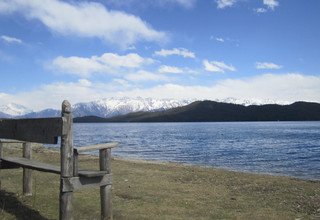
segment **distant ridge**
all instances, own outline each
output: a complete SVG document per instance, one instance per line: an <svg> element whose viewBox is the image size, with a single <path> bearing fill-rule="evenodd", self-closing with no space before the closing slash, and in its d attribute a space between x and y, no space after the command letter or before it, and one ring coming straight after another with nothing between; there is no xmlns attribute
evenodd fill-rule
<svg viewBox="0 0 320 220"><path fill-rule="evenodd" d="M155 112L140 112L130 113L126 115L118 116L110 118L88 117L75 118L74 122L152 122L208 122L231 121L316 121L320 120L320 103L302 102L298 102L288 105L266 104L268 105L253 105L247 106L235 104L217 102L213 101L197 101L188 105L167 110Z"/></svg>
<svg viewBox="0 0 320 220"><path fill-rule="evenodd" d="M311 102L298 102L293 104L272 100L245 100L230 98L219 100L204 101L143 98L139 97L135 98L112 98L100 99L92 102L76 103L73 106L73 113L74 117L92 116L85 119L87 121L104 121L104 118L112 118L113 121L205 121L215 121L274 120L317 120L317 116L311 112L306 114L304 112L309 111L313 111L314 107ZM53 117L61 116L60 110L51 109L47 109L40 111L33 111L21 105L11 103L6 105L0 106L0 118L30 118ZM299 106L304 106L299 109L295 109ZM312 103L317 106L318 103ZM268 112L264 115L262 112ZM97 119L93 119L96 115Z"/></svg>
<svg viewBox="0 0 320 220"><path fill-rule="evenodd" d="M8 103L10 104L0 106L0 117L2 118L6 118L17 117L28 114L29 113L33 111L21 105L14 103Z"/></svg>
<svg viewBox="0 0 320 220"><path fill-rule="evenodd" d="M61 115L61 111L59 110L50 109L46 109L38 112L32 112L19 117L20 118L36 118L53 117L59 117Z"/></svg>
<svg viewBox="0 0 320 220"><path fill-rule="evenodd" d="M145 111L158 111L170 109L175 107L184 106L191 103L191 100L160 99L146 98L136 97L138 98L128 98L125 97L121 98L111 98L99 99L95 101L90 102L76 103L72 106L73 112L74 117L90 116L91 115L101 117L111 117L120 115L124 115L132 112ZM60 110L52 109L47 109L39 111L32 111L21 105L11 103L7 105L0 106L0 118L31 118L52 117L56 117L60 115Z"/></svg>

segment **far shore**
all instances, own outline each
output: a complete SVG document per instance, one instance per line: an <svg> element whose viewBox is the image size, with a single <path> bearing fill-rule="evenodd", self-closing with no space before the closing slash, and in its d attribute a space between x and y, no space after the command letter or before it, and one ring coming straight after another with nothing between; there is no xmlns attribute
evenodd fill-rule
<svg viewBox="0 0 320 220"><path fill-rule="evenodd" d="M114 219L320 219L320 180L304 180L290 177L230 171L221 169L167 162L119 158L113 158L112 165L114 178L113 191L113 201ZM58 219L59 176L35 171L33 177L33 183L34 195L30 197L21 197L22 187L22 168L13 170L1 170L0 177L2 181L0 195L0 219L16 219L22 216L33 219ZM99 189L94 188L75 193L74 200L75 219L99 219L100 215ZM34 147L32 158L42 161L59 164L59 156L58 151L40 147ZM80 160L80 167L89 167L97 169L98 165L97 157L92 155L81 155ZM21 149L5 146L4 155L21 155Z"/></svg>

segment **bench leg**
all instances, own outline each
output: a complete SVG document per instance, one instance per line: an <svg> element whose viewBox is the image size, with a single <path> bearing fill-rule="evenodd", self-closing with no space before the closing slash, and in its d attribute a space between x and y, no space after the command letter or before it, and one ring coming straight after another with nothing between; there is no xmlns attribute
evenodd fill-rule
<svg viewBox="0 0 320 220"><path fill-rule="evenodd" d="M113 219L112 208L111 193L112 195L112 185L108 185L106 186L102 186L100 187L101 207L101 219L106 220L111 220ZM99 156L100 170L102 171L107 171L108 174L112 173L111 172L111 149L103 149L99 151Z"/></svg>
<svg viewBox="0 0 320 220"><path fill-rule="evenodd" d="M31 196L32 194L32 171L31 169L23 168L23 195L26 196ZM23 143L23 157L29 159L31 159L31 143L25 142L27 143Z"/></svg>
<svg viewBox="0 0 320 220"><path fill-rule="evenodd" d="M60 192L60 215L59 219L62 220L69 220L73 219L72 209L74 208L72 206L73 192ZM61 179L61 190L62 188L62 184L63 184Z"/></svg>
<svg viewBox="0 0 320 220"><path fill-rule="evenodd" d="M1 171L1 159L3 155L3 144L0 140L0 173ZM1 177L0 179L0 190L1 188Z"/></svg>

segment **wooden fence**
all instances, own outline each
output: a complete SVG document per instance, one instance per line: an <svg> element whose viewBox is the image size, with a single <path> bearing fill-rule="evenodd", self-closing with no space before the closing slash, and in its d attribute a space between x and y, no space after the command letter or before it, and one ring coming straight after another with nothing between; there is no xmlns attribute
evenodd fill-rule
<svg viewBox="0 0 320 220"><path fill-rule="evenodd" d="M112 219L112 212L111 191L112 185L111 162L111 148L117 147L117 143L106 143L97 145L75 148L73 146L73 127L71 105L67 100L62 103L62 116L57 118L25 119L0 119L0 138L6 138L0 142L0 165L1 169L23 168L23 195L32 195L32 170L36 170L46 172L60 174L60 208L59 219L73 219L73 208L72 206L73 192L86 187L100 187L101 209L101 219ZM59 136L61 138L60 155L60 167L49 164L39 162L31 159L31 142L46 144L57 144ZM85 152L94 150L99 150L99 160L100 170L93 171L81 170L78 169L78 159L79 153ZM13 142L23 144L23 157L5 157L3 154L3 143L7 143L12 144ZM14 141L6 140L13 139Z"/></svg>

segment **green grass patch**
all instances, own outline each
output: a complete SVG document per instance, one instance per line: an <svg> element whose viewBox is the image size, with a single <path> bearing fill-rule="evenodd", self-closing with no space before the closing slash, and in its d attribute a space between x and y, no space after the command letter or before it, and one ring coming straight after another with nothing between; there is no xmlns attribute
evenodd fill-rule
<svg viewBox="0 0 320 220"><path fill-rule="evenodd" d="M114 177L113 190L113 205L114 219L232 219L320 219L320 181L309 181L286 177L242 173L210 168L206 168L169 163L165 164L139 161L129 161L117 159L112 159L112 168ZM0 203L0 219L58 219L59 211L59 175L33 171L33 195L28 197L22 196L22 169L13 169L9 170L1 170L0 175L1 180ZM99 188L90 188L74 193L74 213L75 219L100 219L100 207ZM33 151L33 158L47 163L58 164L60 156L57 151L36 147ZM79 162L80 167L98 169L98 157L82 155ZM4 155L9 156L23 154L20 149L5 146Z"/></svg>

